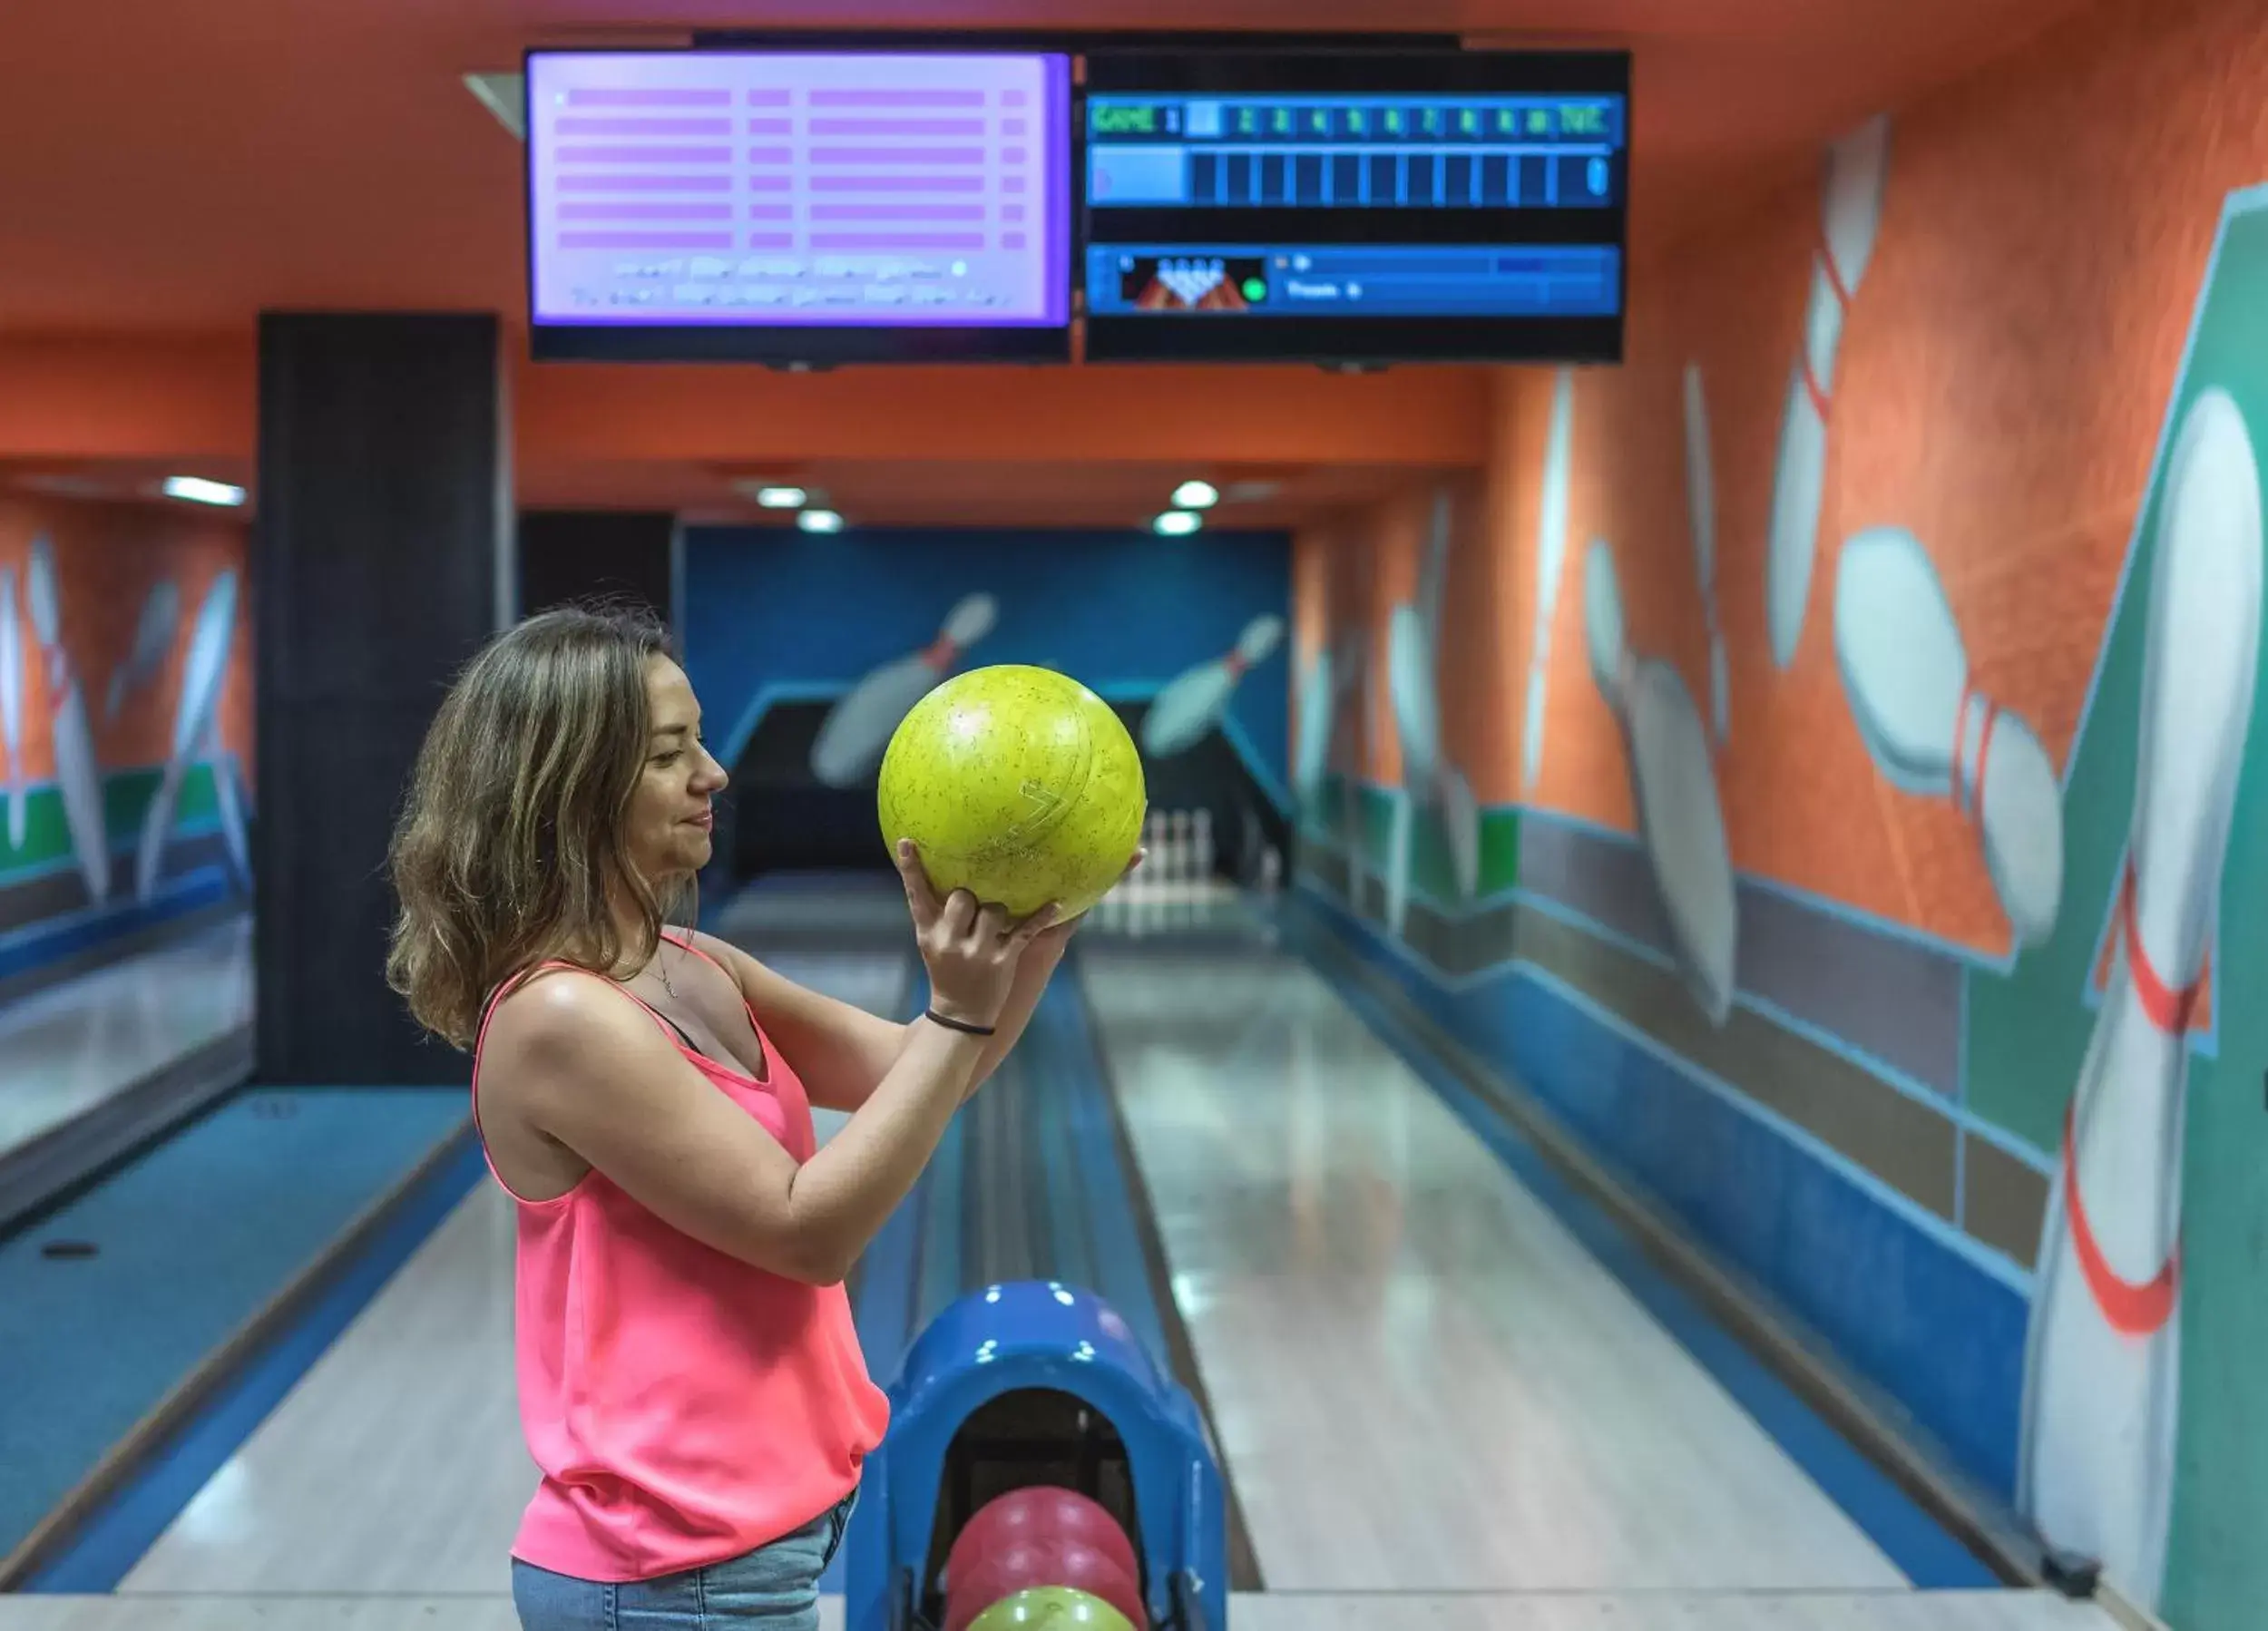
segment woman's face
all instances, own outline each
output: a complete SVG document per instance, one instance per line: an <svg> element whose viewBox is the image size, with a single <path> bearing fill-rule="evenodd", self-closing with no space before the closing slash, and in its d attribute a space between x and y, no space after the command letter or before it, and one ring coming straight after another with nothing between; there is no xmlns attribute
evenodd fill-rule
<svg viewBox="0 0 2268 1631"><path fill-rule="evenodd" d="M701 744L699 707L684 672L673 662L659 656L650 660L647 677L650 731L640 776L628 812L628 846L631 862L650 886L697 874L713 853L711 798L727 785L727 774Z"/></svg>

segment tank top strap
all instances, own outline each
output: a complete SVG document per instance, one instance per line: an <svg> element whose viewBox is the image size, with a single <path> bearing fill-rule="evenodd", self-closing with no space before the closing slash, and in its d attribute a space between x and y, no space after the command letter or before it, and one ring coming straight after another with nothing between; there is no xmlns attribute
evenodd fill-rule
<svg viewBox="0 0 2268 1631"><path fill-rule="evenodd" d="M742 991L736 974L719 960L694 942L689 934L681 939L664 931L660 936L663 940L708 962L729 981L737 992ZM764 1029L752 1006L742 992L742 1006L758 1038L759 1046L768 1050L769 1045Z"/></svg>
<svg viewBox="0 0 2268 1631"><path fill-rule="evenodd" d="M662 940L707 962L734 982L735 989L738 989L738 979L722 962L699 946L689 933L683 938L665 931L660 935Z"/></svg>

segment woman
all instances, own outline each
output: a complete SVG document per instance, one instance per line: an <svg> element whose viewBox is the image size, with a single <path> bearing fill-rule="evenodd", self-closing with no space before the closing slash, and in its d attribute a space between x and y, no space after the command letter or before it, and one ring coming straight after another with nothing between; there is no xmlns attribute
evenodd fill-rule
<svg viewBox="0 0 2268 1631"><path fill-rule="evenodd" d="M728 777L702 744L699 707L658 624L638 614L572 609L531 618L485 648L449 692L424 745L390 859L400 904L388 974L424 1027L474 1054L474 1114L492 1170L517 1209L516 1342L521 1416L542 1479L513 1547L515 1602L528 1631L742 1626L803 1631L817 1626L816 1583L840 1541L865 1457L883 1437L887 1406L863 1363L842 1280L925 1166L954 1110L996 1066L1028 1021L1067 941L1049 908L1017 924L960 891L941 903L909 845L896 855L931 990L923 1019L896 1024L792 983L727 942L663 927L710 856L713 802ZM812 1104L852 1113L824 1149L815 1148Z"/></svg>

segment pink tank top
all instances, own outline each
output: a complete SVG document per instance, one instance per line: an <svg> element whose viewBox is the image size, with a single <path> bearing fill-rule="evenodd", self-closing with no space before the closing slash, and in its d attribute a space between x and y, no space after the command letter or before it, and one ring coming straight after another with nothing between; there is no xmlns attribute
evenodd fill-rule
<svg viewBox="0 0 2268 1631"><path fill-rule="evenodd" d="M512 1555L554 1573L609 1583L655 1577L735 1558L805 1526L851 1492L887 1423L887 1399L868 1378L843 1286L812 1287L742 1264L675 1230L594 1169L563 1196L537 1202L516 1196L515 1341L519 1402L527 1446L542 1474ZM804 1086L757 1026L767 1079L764 1083L693 1051L654 1009L628 991L711 1084L753 1117L801 1164L817 1147ZM479 1044L476 1040L473 1097L477 1128Z"/></svg>

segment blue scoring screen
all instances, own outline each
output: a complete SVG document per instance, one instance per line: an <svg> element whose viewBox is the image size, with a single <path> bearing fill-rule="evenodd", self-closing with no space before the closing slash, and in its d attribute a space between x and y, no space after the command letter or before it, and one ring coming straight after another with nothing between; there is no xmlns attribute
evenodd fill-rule
<svg viewBox="0 0 2268 1631"><path fill-rule="evenodd" d="M1118 355L1598 358L1618 350L1623 304L1628 101L1623 90L1396 92L1208 90L1153 93L1090 86L1084 109L1084 277L1091 355Z"/></svg>

